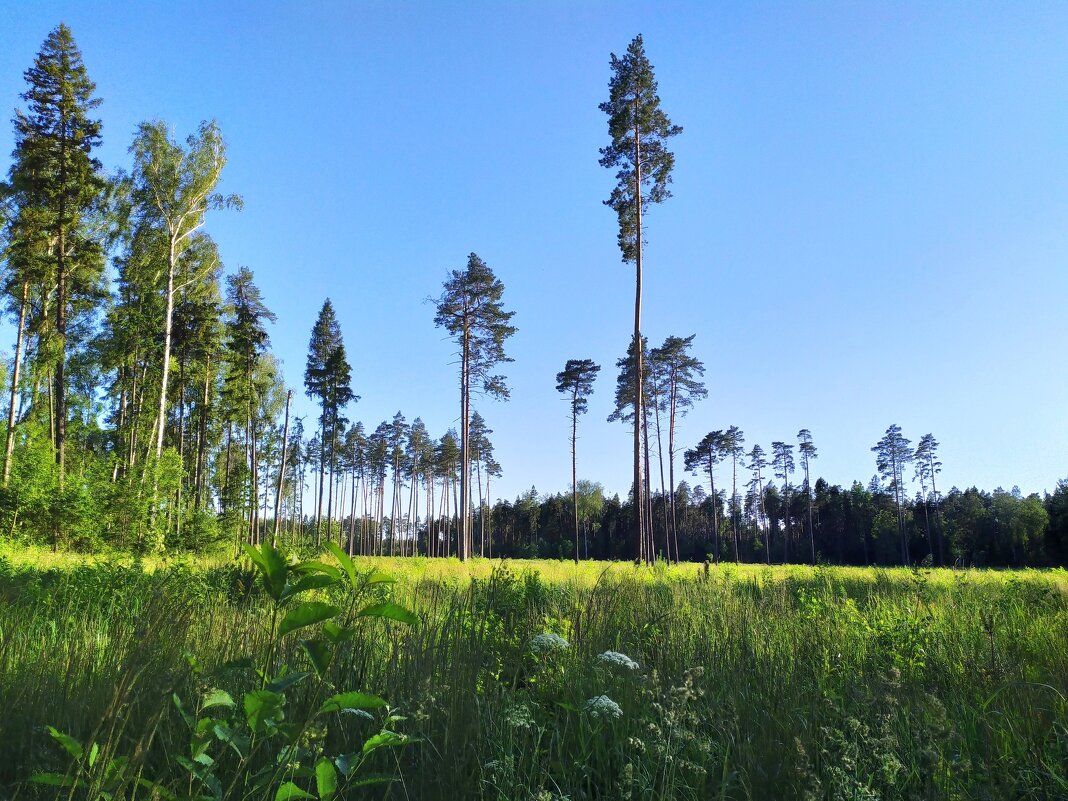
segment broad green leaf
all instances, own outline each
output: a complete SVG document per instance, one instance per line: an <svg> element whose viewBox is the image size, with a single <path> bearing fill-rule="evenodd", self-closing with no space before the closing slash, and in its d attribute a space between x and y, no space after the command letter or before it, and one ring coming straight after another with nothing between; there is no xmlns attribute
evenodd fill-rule
<svg viewBox="0 0 1068 801"><path fill-rule="evenodd" d="M326 621L323 625L322 630L327 639L335 645L343 641L353 638L356 633L354 629L343 627L338 625L332 621Z"/></svg>
<svg viewBox="0 0 1068 801"><path fill-rule="evenodd" d="M346 552L333 542L328 542L326 546L328 550L332 553L348 576L352 587L356 589L357 583L357 573L355 565Z"/></svg>
<svg viewBox="0 0 1068 801"><path fill-rule="evenodd" d="M270 690L263 689L244 694L244 708L249 726L255 733L262 733L266 729L268 724L274 724L283 718L282 706L284 702L284 697L277 693Z"/></svg>
<svg viewBox="0 0 1068 801"><path fill-rule="evenodd" d="M241 547L252 561L256 567L260 570L262 574L266 575L268 571L267 566L260 553L255 547L247 543L241 543Z"/></svg>
<svg viewBox="0 0 1068 801"><path fill-rule="evenodd" d="M388 584L396 583L396 578L386 573L376 570L367 576L366 583L368 586Z"/></svg>
<svg viewBox="0 0 1068 801"><path fill-rule="evenodd" d="M329 643L320 639L313 639L311 640L302 640L301 643L312 664L317 676L321 679L326 672L332 660L332 650Z"/></svg>
<svg viewBox="0 0 1068 801"><path fill-rule="evenodd" d="M99 746L95 741L91 746L90 752L88 758L88 765L90 768L94 766L98 757L99 753Z"/></svg>
<svg viewBox="0 0 1068 801"><path fill-rule="evenodd" d="M387 707L386 701L375 695L358 692L347 692L332 696L325 701L318 712L323 713L336 712L346 710L369 710Z"/></svg>
<svg viewBox="0 0 1068 801"><path fill-rule="evenodd" d="M84 750L79 742L73 738L59 731L52 726L48 726L49 733L64 749L76 759L81 759Z"/></svg>
<svg viewBox="0 0 1068 801"><path fill-rule="evenodd" d="M313 574L322 574L338 580L342 578L341 572L337 567L321 561L312 560L298 563L291 568L294 572Z"/></svg>
<svg viewBox="0 0 1068 801"><path fill-rule="evenodd" d="M243 543L242 547L262 574L265 585L269 593L275 600L279 600L286 583L286 578L289 568L285 555L265 540L258 551L250 545Z"/></svg>
<svg viewBox="0 0 1068 801"><path fill-rule="evenodd" d="M219 689L213 689L205 693L202 702L201 711L220 706L232 708L235 704L230 694L223 690Z"/></svg>
<svg viewBox="0 0 1068 801"><path fill-rule="evenodd" d="M385 747L393 747L408 744L410 740L407 736L391 731L382 731L368 739L364 744L362 750L365 755L378 748Z"/></svg>
<svg viewBox="0 0 1068 801"><path fill-rule="evenodd" d="M213 728L213 732L216 738L221 742L231 747L237 754L240 758L244 759L249 747L249 741L247 737L235 732L224 722L217 722Z"/></svg>
<svg viewBox="0 0 1068 801"><path fill-rule="evenodd" d="M301 604L289 612L282 621L279 630L279 636L283 636L293 631L337 616L341 611L338 607L321 602L309 601Z"/></svg>
<svg viewBox="0 0 1068 801"><path fill-rule="evenodd" d="M312 672L302 671L303 672L288 673L277 677L266 685L266 689L270 690L277 693L283 693L289 688L311 676Z"/></svg>
<svg viewBox="0 0 1068 801"><path fill-rule="evenodd" d="M337 790L337 772L333 763L328 759L324 757L318 760L315 765L315 771L317 791L319 797L321 801L328 801L333 797Z"/></svg>
<svg viewBox="0 0 1068 801"><path fill-rule="evenodd" d="M311 574L303 576L296 582L291 584L287 584L280 596L279 600L285 600L308 590L323 588L335 585L339 580L323 574Z"/></svg>
<svg viewBox="0 0 1068 801"><path fill-rule="evenodd" d="M408 624L413 626L419 624L419 619L414 613L399 605L389 602L381 602L367 606L358 613L359 617L387 618Z"/></svg>
<svg viewBox="0 0 1068 801"><path fill-rule="evenodd" d="M275 801L290 801L293 799L314 799L315 797L300 788L292 782L287 782L281 785L275 795Z"/></svg>
<svg viewBox="0 0 1068 801"><path fill-rule="evenodd" d="M35 773L31 775L30 780L33 783L67 787L76 785L76 781L73 777L61 774L53 773L43 772L41 773Z"/></svg>

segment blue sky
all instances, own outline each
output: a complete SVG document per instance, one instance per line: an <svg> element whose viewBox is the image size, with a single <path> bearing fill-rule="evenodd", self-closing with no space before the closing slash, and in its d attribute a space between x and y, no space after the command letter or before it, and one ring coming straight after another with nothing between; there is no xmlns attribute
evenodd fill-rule
<svg viewBox="0 0 1068 801"><path fill-rule="evenodd" d="M370 429L399 410L441 435L459 416L453 348L431 321L445 275L475 251L499 274L519 332L509 343L511 402L480 401L505 472L493 494L566 490L570 481L567 410L553 379L568 358L592 358L604 368L580 430L579 473L621 493L629 486L629 435L622 424L608 424L616 369L632 327L633 268L619 262L614 214L602 205L614 178L596 162L608 132L598 105L607 97L608 58L641 32L657 75L664 110L686 130L675 140L674 197L649 212L643 329L655 346L667 336L696 334L695 353L706 362L709 394L679 426L680 445L689 447L708 431L736 425L764 449L809 427L820 453L814 471L835 483L866 482L876 470L870 448L894 422L915 442L930 431L942 442L942 485L1050 490L1068 474L1068 324L1063 313L1068 294L1068 5L1049 3L391 3L65 3L0 1L0 106L15 110L26 70L49 30L61 20L71 26L102 99L105 143L99 154L109 169L129 165L127 149L139 120L163 118L183 137L205 118L217 118L230 147L223 189L244 196L244 211L214 213L208 223L229 271L248 265L279 320L271 335L302 414L315 413L301 386L309 332L325 296L337 306L360 400L349 412ZM0 129L4 170L13 140L7 124ZM10 349L12 325L3 322L0 346Z"/></svg>

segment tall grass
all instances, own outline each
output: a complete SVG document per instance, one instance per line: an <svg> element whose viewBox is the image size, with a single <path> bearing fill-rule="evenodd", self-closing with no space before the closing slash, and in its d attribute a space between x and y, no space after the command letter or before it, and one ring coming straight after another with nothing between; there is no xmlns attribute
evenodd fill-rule
<svg viewBox="0 0 1068 801"><path fill-rule="evenodd" d="M348 652L341 671L350 686L385 697L418 743L377 755L375 769L397 779L352 796L427 799L931 799L1068 798L1068 581L1063 571L1022 573L739 567L636 568L631 565L538 563L537 571L482 562L363 560L360 568L386 570L398 577L392 599L418 613L422 623L410 628L373 622ZM0 560L0 796L53 797L54 789L24 783L34 771L64 772L68 759L46 730L48 724L112 754L137 755L142 774L179 791L176 759L189 737L171 697L194 698L210 685L230 688L242 681L233 663L266 656L265 598L251 571L237 567L57 563L45 570ZM284 642L276 660L298 666L308 662L296 643ZM538 650L531 640L547 631L570 645ZM623 714L598 714L597 697L607 695ZM620 652L639 664L635 670L600 655ZM288 698L294 717L311 698Z"/></svg>

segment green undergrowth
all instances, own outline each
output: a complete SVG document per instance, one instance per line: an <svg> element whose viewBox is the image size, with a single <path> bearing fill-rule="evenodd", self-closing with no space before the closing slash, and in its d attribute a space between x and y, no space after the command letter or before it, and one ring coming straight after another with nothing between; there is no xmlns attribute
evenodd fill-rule
<svg viewBox="0 0 1068 801"><path fill-rule="evenodd" d="M441 560L355 560L359 577L391 575L397 583L377 582L363 602L410 610L418 620L364 619L333 653L326 679L316 675L315 655L299 632L280 637L275 602L252 563L177 564L58 560L45 567L8 557L0 567L0 798L89 798L87 787L33 784L31 775L87 775L88 751L127 758L133 781L121 797L279 798L322 797L315 766L352 753L383 728L396 730L404 747L374 749L360 770L381 781L337 788L336 798L453 799L959 799L1068 798L1068 583L1063 572L975 572L712 566L637 568L630 564L500 563ZM234 727L250 726L241 699L265 682L263 675L284 669L312 676L284 693L285 720L312 720L297 739L302 752L265 749L242 762L233 746L211 736L205 750L219 776L236 767L287 778L266 790L249 781L222 782L219 792L189 779L190 723L184 716L223 690L235 706L216 711ZM386 707L317 717L326 694L345 690L382 699ZM306 602L342 610L352 589L343 583L304 590ZM78 743L81 766L49 727Z"/></svg>

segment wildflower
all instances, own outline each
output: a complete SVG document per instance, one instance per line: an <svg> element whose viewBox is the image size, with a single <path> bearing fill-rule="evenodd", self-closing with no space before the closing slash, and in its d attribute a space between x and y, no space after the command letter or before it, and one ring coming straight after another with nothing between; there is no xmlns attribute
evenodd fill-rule
<svg viewBox="0 0 1068 801"><path fill-rule="evenodd" d="M535 722L529 709L524 703L510 707L504 714L504 720L511 726L515 728L534 728Z"/></svg>
<svg viewBox="0 0 1068 801"><path fill-rule="evenodd" d="M533 651L538 654L543 654L555 651L560 651L568 649L571 646L567 640L555 633L549 632L545 632L534 636L531 641L530 646Z"/></svg>
<svg viewBox="0 0 1068 801"><path fill-rule="evenodd" d="M620 706L614 701L605 695L600 695L587 700L584 709L593 717L620 718L623 712Z"/></svg>
<svg viewBox="0 0 1068 801"><path fill-rule="evenodd" d="M627 670L635 670L639 668L639 664L635 661L626 655L615 651L608 650L600 654L598 658L601 662Z"/></svg>

